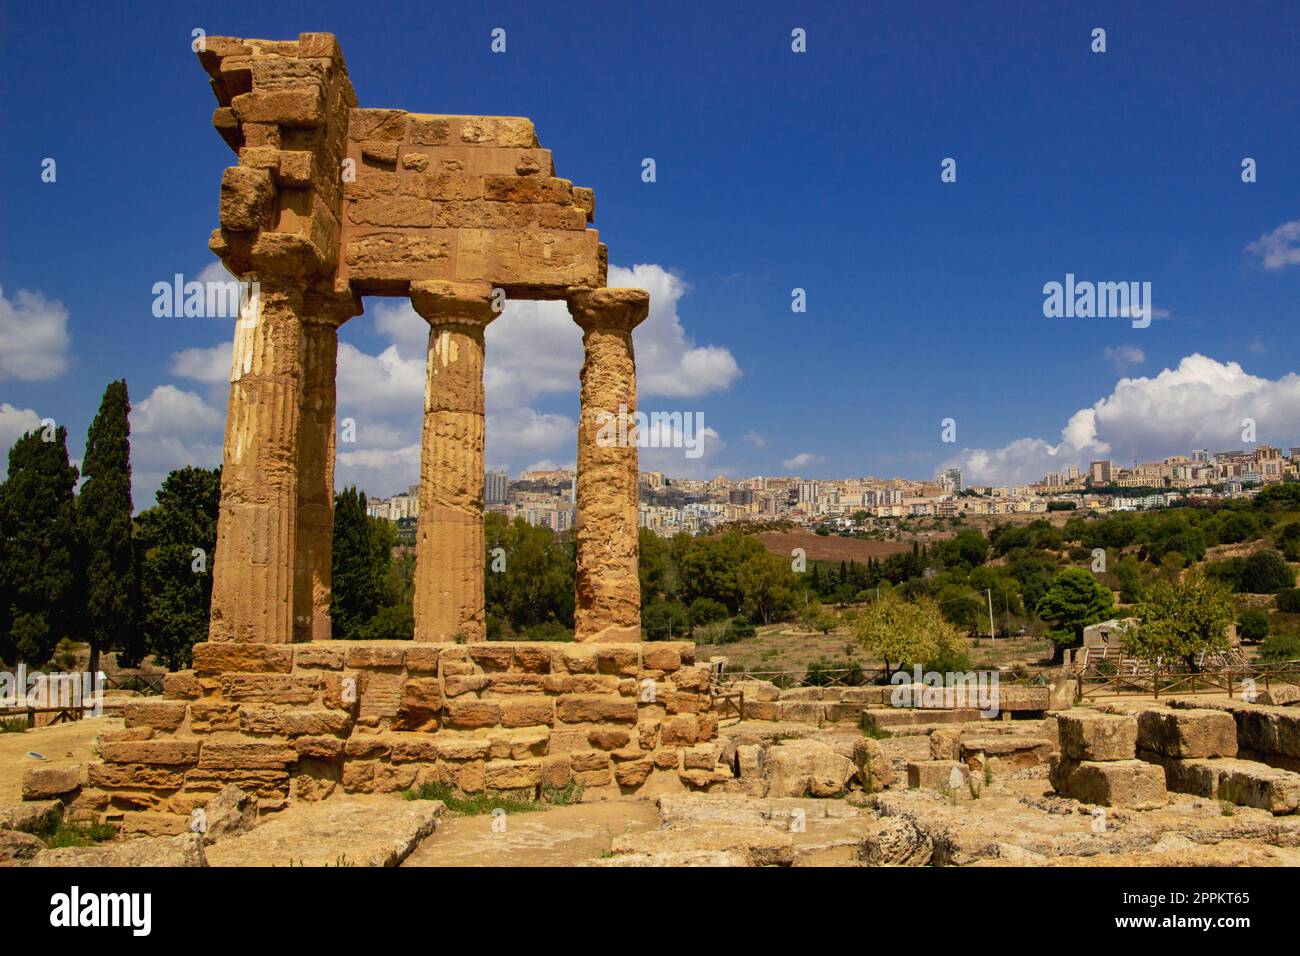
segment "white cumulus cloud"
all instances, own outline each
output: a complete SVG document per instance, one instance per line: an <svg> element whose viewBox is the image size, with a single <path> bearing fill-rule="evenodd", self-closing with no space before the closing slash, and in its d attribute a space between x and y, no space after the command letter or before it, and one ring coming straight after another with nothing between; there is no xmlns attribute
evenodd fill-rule
<svg viewBox="0 0 1300 956"><path fill-rule="evenodd" d="M60 301L46 299L41 293L20 290L10 299L0 286L0 380L11 378L27 381L49 380L60 376L67 369L69 337L67 329L68 312Z"/></svg>
<svg viewBox="0 0 1300 956"><path fill-rule="evenodd" d="M1189 453L1193 449L1224 450L1243 447L1243 419L1254 420L1259 441L1280 444L1294 441L1300 416L1300 377L1293 372L1274 380L1249 374L1236 362L1223 362L1194 353L1156 375L1121 378L1111 393L1071 415L1056 442L1039 437L1022 437L998 449L966 448L945 462L943 467L960 466L968 483L1017 483L1038 481L1047 471L1059 471L1071 465L1086 466L1089 460L1107 458L1123 465Z"/></svg>
<svg viewBox="0 0 1300 956"><path fill-rule="evenodd" d="M1276 270L1292 265L1300 264L1300 219L1283 223L1270 232L1264 234L1257 240L1247 245L1246 251L1258 257L1265 269Z"/></svg>

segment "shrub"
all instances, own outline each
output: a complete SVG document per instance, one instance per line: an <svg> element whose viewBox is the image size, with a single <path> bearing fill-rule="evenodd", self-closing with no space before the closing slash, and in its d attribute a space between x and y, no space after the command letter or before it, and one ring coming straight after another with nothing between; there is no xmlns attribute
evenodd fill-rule
<svg viewBox="0 0 1300 956"><path fill-rule="evenodd" d="M525 630L525 639L531 641L574 641L572 630L566 627L560 622L552 620L534 625Z"/></svg>
<svg viewBox="0 0 1300 956"><path fill-rule="evenodd" d="M1244 562L1238 589L1247 593L1270 594L1295 586L1296 580L1294 571L1277 551L1270 550L1261 550L1250 555Z"/></svg>
<svg viewBox="0 0 1300 956"><path fill-rule="evenodd" d="M1263 640L1268 636L1269 628L1267 616L1260 610L1253 609L1243 612L1237 622L1238 634L1243 641L1258 642Z"/></svg>
<svg viewBox="0 0 1300 956"><path fill-rule="evenodd" d="M738 615L731 619L726 632L724 643L730 643L740 640L754 637L756 633L755 625L742 615Z"/></svg>
<svg viewBox="0 0 1300 956"><path fill-rule="evenodd" d="M1268 637L1260 647L1259 659L1267 663L1276 663L1295 660L1300 660L1300 633L1294 632L1276 632Z"/></svg>
<svg viewBox="0 0 1300 956"><path fill-rule="evenodd" d="M1277 607L1279 611L1286 613L1300 613L1300 588L1289 588L1281 590L1277 594Z"/></svg>
<svg viewBox="0 0 1300 956"><path fill-rule="evenodd" d="M688 613L689 621L693 628L711 624L727 619L729 612L725 605L720 602L710 598L701 596L691 602Z"/></svg>
<svg viewBox="0 0 1300 956"><path fill-rule="evenodd" d="M646 606L642 612L642 622L643 638L647 640L677 640L684 639L690 631L690 622L686 608L679 603L666 601L656 601Z"/></svg>

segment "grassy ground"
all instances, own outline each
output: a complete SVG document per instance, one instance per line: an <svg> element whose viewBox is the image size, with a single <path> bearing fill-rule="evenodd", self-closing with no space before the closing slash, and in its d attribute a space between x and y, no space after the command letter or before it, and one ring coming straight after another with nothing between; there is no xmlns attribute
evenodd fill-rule
<svg viewBox="0 0 1300 956"><path fill-rule="evenodd" d="M863 651L854 639L848 626L841 625L829 634L807 631L794 622L760 627L755 637L727 644L701 644L696 648L697 659L703 661L717 655L728 658L728 671L804 671L812 662L822 660L831 668L847 668L856 664L867 672L881 669L882 662ZM993 643L983 637L977 646L972 643L970 650L971 666L983 669L1006 667L1021 663L1031 666L1051 657L1051 642L1040 638L1017 638L999 639Z"/></svg>

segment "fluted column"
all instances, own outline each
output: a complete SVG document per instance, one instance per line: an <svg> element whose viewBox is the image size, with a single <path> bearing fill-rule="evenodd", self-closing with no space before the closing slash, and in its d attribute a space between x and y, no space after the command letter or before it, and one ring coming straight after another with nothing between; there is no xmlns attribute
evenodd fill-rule
<svg viewBox="0 0 1300 956"><path fill-rule="evenodd" d="M430 323L423 431L414 595L414 638L418 641L486 640L484 580L485 548L483 517L484 447L484 329L494 316L491 287L485 283L412 282L409 295L416 311Z"/></svg>
<svg viewBox="0 0 1300 956"><path fill-rule="evenodd" d="M642 289L570 289L568 301L573 318L582 329L585 356L581 374L581 403L578 436L575 527L577 550L575 593L575 640L582 642L640 641L640 596L638 574L638 459L635 421L636 387L632 329L648 315L649 297Z"/></svg>
<svg viewBox="0 0 1300 956"><path fill-rule="evenodd" d="M232 358L232 373L226 426L209 635L211 641L290 643L293 638L293 593L297 527L300 403L302 381L303 291L289 283L264 279L237 321Z"/></svg>
<svg viewBox="0 0 1300 956"><path fill-rule="evenodd" d="M297 529L294 593L294 642L331 640L330 612L336 417L337 334L340 324L363 311L360 302L350 294L339 295L307 293L304 302L302 352L302 384L298 454Z"/></svg>

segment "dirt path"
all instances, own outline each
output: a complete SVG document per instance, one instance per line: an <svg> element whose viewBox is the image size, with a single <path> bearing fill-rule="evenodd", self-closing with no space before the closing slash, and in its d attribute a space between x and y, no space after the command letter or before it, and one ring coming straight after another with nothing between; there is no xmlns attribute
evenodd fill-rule
<svg viewBox="0 0 1300 956"><path fill-rule="evenodd" d="M654 802L649 800L621 800L560 807L544 811L509 815L504 818L504 832L494 832L492 816L444 816L435 833L425 840L401 865L408 867L499 866L521 867L538 866L569 866L600 857L609 851L612 838L627 831L659 827L659 815Z"/></svg>
<svg viewBox="0 0 1300 956"><path fill-rule="evenodd" d="M100 717L32 729L22 733L0 733L0 805L21 802L21 784L24 769L35 766L59 768L80 766L94 759L94 743L100 734L122 729L124 725L120 718ZM43 760L27 756L29 751L43 755Z"/></svg>

